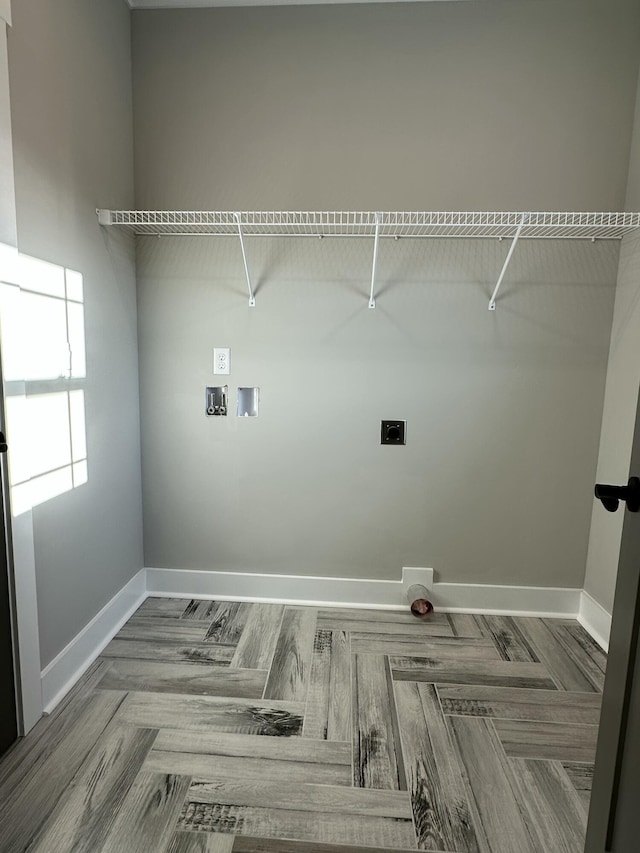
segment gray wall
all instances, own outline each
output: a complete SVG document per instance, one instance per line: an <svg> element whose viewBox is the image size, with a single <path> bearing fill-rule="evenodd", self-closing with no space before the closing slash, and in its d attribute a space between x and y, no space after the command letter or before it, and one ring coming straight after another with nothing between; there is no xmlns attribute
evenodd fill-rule
<svg viewBox="0 0 640 853"><path fill-rule="evenodd" d="M611 337L597 475L598 482L625 483L628 479L640 379L640 235L635 233L625 238L621 250ZM594 502L592 515L585 583L585 590L611 614L613 605L624 513L620 511L614 515L606 512L599 502ZM640 210L640 84L636 105L626 206L627 210Z"/></svg>
<svg viewBox="0 0 640 853"><path fill-rule="evenodd" d="M136 203L141 208L232 209L586 210L617 210L623 205L640 45L640 6L633 0L484 0L480 2L457 2L133 12L136 137Z"/></svg>
<svg viewBox="0 0 640 853"><path fill-rule="evenodd" d="M630 156L626 194L625 209L631 211L640 211L640 78L639 78L636 95L633 130L632 135Z"/></svg>
<svg viewBox="0 0 640 853"><path fill-rule="evenodd" d="M256 308L247 305L239 245L234 239L141 239L138 250L140 359L146 566L396 578L402 565L433 565L443 580L582 587L618 255L618 245L527 242L518 249L495 315L487 311L488 298L508 246L495 242L384 242L380 255L378 308L366 308L372 246L369 241L250 240L249 253L258 288ZM638 4L623 2L508 2L218 10L134 13L134 81L137 206L177 209L618 209L623 204L638 64ZM259 419L204 419L203 400L215 345L232 347L230 386L260 385L263 402ZM407 418L409 439L405 448L379 447L380 418Z"/></svg>
<svg viewBox="0 0 640 853"><path fill-rule="evenodd" d="M85 390L89 483L33 509L42 665L46 665L142 565L136 310L134 252L132 241L103 232L96 223L95 207L133 204L133 157L130 34L130 14L121 0L57 0L22 0L14 4L13 27L8 36L19 243L21 252L80 271L84 275L87 377Z"/></svg>

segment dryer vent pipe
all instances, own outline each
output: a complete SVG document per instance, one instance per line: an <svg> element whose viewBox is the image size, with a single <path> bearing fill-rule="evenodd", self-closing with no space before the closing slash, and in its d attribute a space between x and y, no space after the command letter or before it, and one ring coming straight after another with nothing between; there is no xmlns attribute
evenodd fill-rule
<svg viewBox="0 0 640 853"><path fill-rule="evenodd" d="M408 588L406 595L408 604L410 605L411 612L417 617L423 617L433 612L433 605L429 599L429 592L427 588L420 584L414 584Z"/></svg>

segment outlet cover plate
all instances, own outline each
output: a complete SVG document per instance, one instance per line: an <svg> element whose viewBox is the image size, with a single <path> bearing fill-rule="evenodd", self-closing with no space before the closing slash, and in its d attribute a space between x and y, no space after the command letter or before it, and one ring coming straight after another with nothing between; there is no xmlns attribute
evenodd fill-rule
<svg viewBox="0 0 640 853"><path fill-rule="evenodd" d="M230 372L230 349L228 348L214 347L214 368L213 370L214 374L224 374L228 375Z"/></svg>
<svg viewBox="0 0 640 853"><path fill-rule="evenodd" d="M381 423L381 445L406 445L406 422L402 420L383 420Z"/></svg>

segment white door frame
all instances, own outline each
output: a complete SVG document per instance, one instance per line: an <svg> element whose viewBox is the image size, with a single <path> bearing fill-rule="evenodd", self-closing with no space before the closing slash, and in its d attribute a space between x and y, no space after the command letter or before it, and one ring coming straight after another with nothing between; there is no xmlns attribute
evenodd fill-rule
<svg viewBox="0 0 640 853"><path fill-rule="evenodd" d="M13 518L8 511L10 528L8 532L9 570L12 574L13 599L13 638L17 654L18 726L20 736L28 733L42 716L43 709L37 599L33 524L31 510ZM14 251L17 259L17 225L9 87L7 31L12 22L10 0L0 0L0 130L0 230L0 240L8 249L0 259L3 266L2 277L12 278L10 261Z"/></svg>
<svg viewBox="0 0 640 853"><path fill-rule="evenodd" d="M640 587L638 572L640 556L640 514L634 508L630 513L621 500L617 511L623 515L623 528L613 613L611 636L604 689L585 849L586 853L622 852L635 849L640 824L637 807L640 781L637 752L640 742L638 723L638 706L640 702L640 642L638 638ZM628 476L638 476L640 465L640 397L638 397L632 448Z"/></svg>

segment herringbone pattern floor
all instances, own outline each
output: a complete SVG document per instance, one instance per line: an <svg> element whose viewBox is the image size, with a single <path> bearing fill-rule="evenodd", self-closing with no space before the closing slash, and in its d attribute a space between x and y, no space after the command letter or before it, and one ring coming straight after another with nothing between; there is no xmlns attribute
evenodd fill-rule
<svg viewBox="0 0 640 853"><path fill-rule="evenodd" d="M0 763L0 849L5 853L346 853L379 853L386 850L424 850L450 853L582 853L606 656L577 623L570 621L434 613L423 622L405 612L305 608L281 605L151 598L144 603L64 702Z"/></svg>

